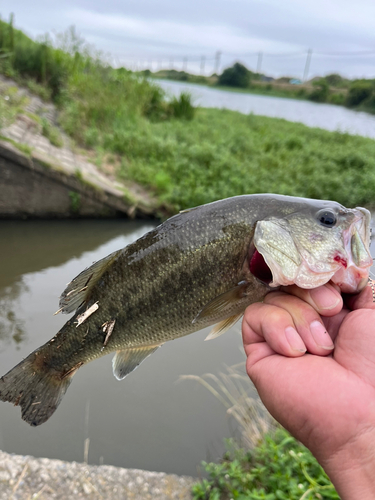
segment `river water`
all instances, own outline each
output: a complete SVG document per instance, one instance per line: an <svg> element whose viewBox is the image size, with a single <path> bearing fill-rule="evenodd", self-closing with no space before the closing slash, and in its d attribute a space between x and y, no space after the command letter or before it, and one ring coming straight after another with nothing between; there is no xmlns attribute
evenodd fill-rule
<svg viewBox="0 0 375 500"><path fill-rule="evenodd" d="M89 438L88 462L94 464L104 463L125 467L197 475L197 467L203 459L217 459L223 453L223 438L231 435L234 427L226 415L225 408L208 391L195 381L178 381L180 376L186 374L202 375L208 371L217 375L228 366L245 360L241 349L240 324L212 342L204 342L207 330L167 343L124 380L118 382L112 374L111 354L86 365L77 372L60 406L49 421L34 429L21 420L20 408L0 402L0 449L17 454L82 461L84 457L84 441ZM153 227L150 223L122 221L0 221L0 358L1 376L36 348L51 338L70 316L64 315L52 316L58 307L58 298L68 282L91 263L128 244Z"/></svg>
<svg viewBox="0 0 375 500"><path fill-rule="evenodd" d="M308 101L226 91L204 86L163 80L157 80L158 84L162 86L169 94L179 96L182 91L187 91L191 93L195 104L203 107L224 108L247 114L252 113L272 117L283 118L290 121L302 123L310 127L317 127L332 131L337 130L367 137L375 138L375 115L350 110L344 107L335 105L314 103Z"/></svg>

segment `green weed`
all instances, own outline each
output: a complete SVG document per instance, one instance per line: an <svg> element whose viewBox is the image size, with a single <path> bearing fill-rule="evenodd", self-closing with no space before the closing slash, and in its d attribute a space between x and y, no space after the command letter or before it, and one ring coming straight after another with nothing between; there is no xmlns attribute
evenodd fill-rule
<svg viewBox="0 0 375 500"><path fill-rule="evenodd" d="M68 196L69 194L70 204L70 211L74 214L78 214L80 209L81 203L81 195L78 193L74 191L69 191Z"/></svg>
<svg viewBox="0 0 375 500"><path fill-rule="evenodd" d="M30 158L33 150L33 148L25 144L19 143L15 143L16 147L27 156Z"/></svg>
<svg viewBox="0 0 375 500"><path fill-rule="evenodd" d="M220 463L202 463L208 477L192 487L193 500L224 500L228 499L245 500L288 500L339 499L337 492L324 471L309 451L292 437L283 429L279 428L275 432L265 435L255 448L249 451L237 447L233 441L228 442L229 450Z"/></svg>
<svg viewBox="0 0 375 500"><path fill-rule="evenodd" d="M0 99L0 129L8 126L12 124L16 117L18 113L22 111L24 106L27 104L27 98L26 98L18 93L18 89L15 87L8 87L1 92Z"/></svg>
<svg viewBox="0 0 375 500"><path fill-rule="evenodd" d="M50 124L50 123L46 118L42 117L41 119L42 131L42 135L46 137L54 146L59 147L59 148L63 146L63 141L60 133L58 129Z"/></svg>
<svg viewBox="0 0 375 500"><path fill-rule="evenodd" d="M180 98L174 97L169 104L173 117L181 119L192 120L195 113L195 109L192 103L192 98L190 93L186 92L182 92L179 97Z"/></svg>
<svg viewBox="0 0 375 500"><path fill-rule="evenodd" d="M7 142L11 144L15 147L20 151L30 158L33 150L31 147L25 144L20 143L14 140L0 134L0 140Z"/></svg>

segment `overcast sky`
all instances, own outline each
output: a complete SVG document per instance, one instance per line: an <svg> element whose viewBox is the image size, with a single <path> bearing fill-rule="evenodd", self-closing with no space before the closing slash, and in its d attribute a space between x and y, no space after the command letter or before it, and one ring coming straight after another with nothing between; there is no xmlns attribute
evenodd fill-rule
<svg viewBox="0 0 375 500"><path fill-rule="evenodd" d="M199 73L201 57L206 56L204 71L207 75L213 72L215 52L221 51L220 70L238 60L255 70L258 62L258 51L263 53L261 71L272 76L288 75L302 78L308 49L313 49L309 77L336 72L351 77L375 77L375 0L156 0L32 0L1 0L0 11L2 18L8 19L10 12L14 12L17 27L33 37L49 32L60 32L74 24L81 35L98 49L113 55L115 64L131 66L159 68L160 64L164 67L171 64L177 69L183 69L183 59L187 57L187 69Z"/></svg>

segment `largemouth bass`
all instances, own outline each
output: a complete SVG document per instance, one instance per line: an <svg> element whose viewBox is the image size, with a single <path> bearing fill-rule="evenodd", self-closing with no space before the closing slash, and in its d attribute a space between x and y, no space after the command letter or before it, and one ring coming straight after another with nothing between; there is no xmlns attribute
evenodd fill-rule
<svg viewBox="0 0 375 500"><path fill-rule="evenodd" d="M208 338L215 338L236 322L250 303L263 300L266 294L282 285L296 284L304 288L314 288L332 280L345 292L357 292L366 285L372 260L369 250L370 238L370 213L364 208L348 209L335 202L313 200L266 194L238 196L188 210L171 218L135 242L95 263L76 277L67 287L59 300L62 313L76 313L50 341L37 349L0 379L0 399L21 406L23 419L34 427L48 420L58 406L75 373L83 364L114 351L113 369L115 377L122 379L165 342L184 336L211 325L216 325Z"/></svg>

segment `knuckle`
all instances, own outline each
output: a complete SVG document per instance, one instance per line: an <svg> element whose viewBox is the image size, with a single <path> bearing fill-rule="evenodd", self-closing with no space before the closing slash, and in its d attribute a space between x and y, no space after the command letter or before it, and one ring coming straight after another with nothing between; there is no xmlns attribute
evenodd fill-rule
<svg viewBox="0 0 375 500"><path fill-rule="evenodd" d="M273 306L269 308L268 307L265 317L265 321L269 324L280 324L284 322L288 319L289 315L285 310L279 307Z"/></svg>
<svg viewBox="0 0 375 500"><path fill-rule="evenodd" d="M274 305L279 306L277 305L285 303L290 299L290 295L280 291L275 291L277 292L272 292L267 295L264 300L264 303L271 305Z"/></svg>

